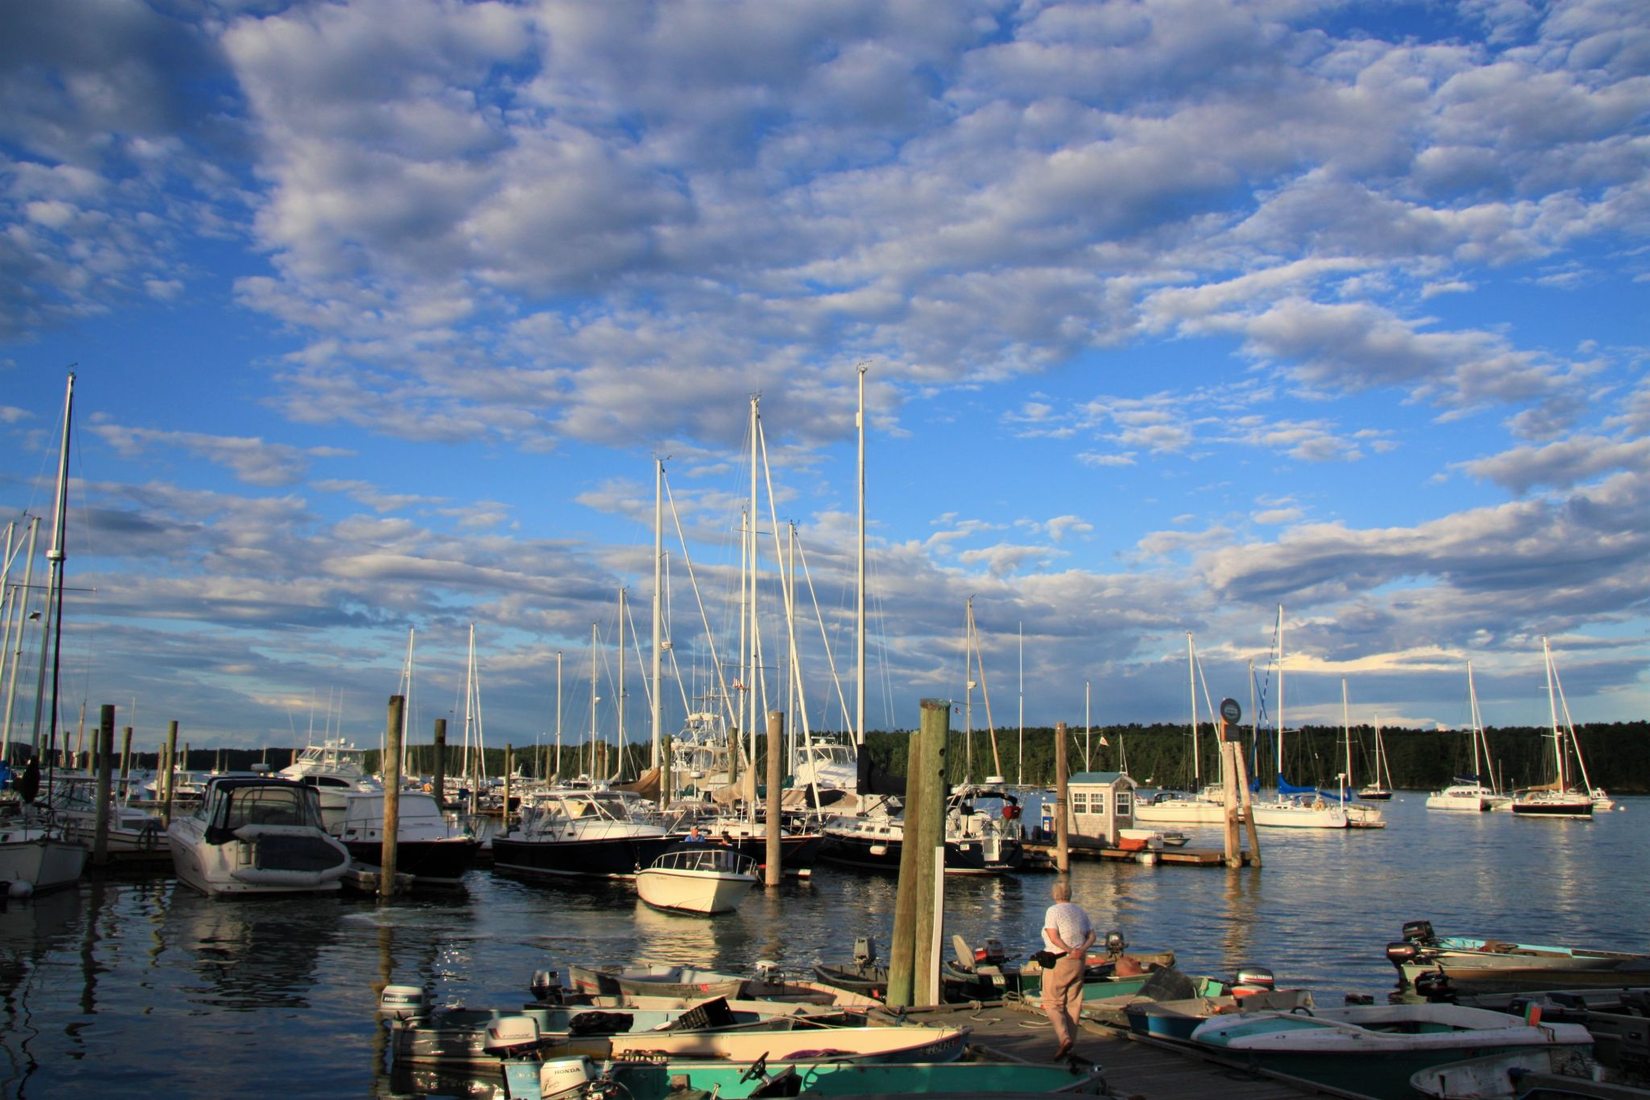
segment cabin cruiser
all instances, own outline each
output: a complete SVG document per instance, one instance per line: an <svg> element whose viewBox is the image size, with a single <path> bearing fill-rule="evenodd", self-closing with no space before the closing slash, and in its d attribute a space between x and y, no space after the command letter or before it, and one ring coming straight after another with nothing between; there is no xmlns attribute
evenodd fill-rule
<svg viewBox="0 0 1650 1100"><path fill-rule="evenodd" d="M448 820L433 794L405 790L398 795L396 872L413 875L415 884L456 885L474 864L482 842L471 831ZM347 793L343 822L337 835L357 862L378 866L382 860L386 793L354 791Z"/></svg>
<svg viewBox="0 0 1650 1100"><path fill-rule="evenodd" d="M322 829L318 793L313 787L272 776L220 777L209 781L201 805L193 814L173 820L167 833L179 881L209 896L337 891L351 858L346 847Z"/></svg>
<svg viewBox="0 0 1650 1100"><path fill-rule="evenodd" d="M510 831L493 836L492 845L495 869L530 875L632 877L679 841L644 800L634 793L604 788L581 789L557 788L541 795L531 804L523 807L519 823Z"/></svg>
<svg viewBox="0 0 1650 1100"><path fill-rule="evenodd" d="M951 874L998 874L1017 869L1023 860L1021 808L1017 797L995 784L958 784L947 798L944 822L945 873ZM892 801L884 801L867 813L851 817L838 817L827 824L821 857L829 862L874 869L898 870L905 829L904 810Z"/></svg>
<svg viewBox="0 0 1650 1100"><path fill-rule="evenodd" d="M315 787L320 793L320 810L324 827L335 835L342 827L348 793L382 791L382 785L365 770L365 751L341 739L327 739L320 744L305 747L293 763L279 771L278 776Z"/></svg>

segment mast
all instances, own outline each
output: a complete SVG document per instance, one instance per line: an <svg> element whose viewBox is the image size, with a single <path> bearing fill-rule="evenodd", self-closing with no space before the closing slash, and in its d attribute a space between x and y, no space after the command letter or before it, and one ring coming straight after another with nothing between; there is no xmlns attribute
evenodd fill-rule
<svg viewBox="0 0 1650 1100"><path fill-rule="evenodd" d="M556 752L554 773L559 777L562 760L562 721L563 717L562 692L563 653L559 649L556 653L556 695L555 740Z"/></svg>
<svg viewBox="0 0 1650 1100"><path fill-rule="evenodd" d="M661 688L663 639L662 590L663 585L662 512L663 461L656 458L656 480L654 526L654 579L652 609L652 662L650 678L652 686L650 710L651 744L651 766L657 770L661 764L662 730L662 692ZM669 794L667 784L663 788L667 801Z"/></svg>
<svg viewBox="0 0 1650 1100"><path fill-rule="evenodd" d="M858 542L856 576L856 719L854 740L861 778L865 770L864 756L866 691L866 493L865 468L865 416L864 397L867 362L858 365L858 401L856 417L858 444L857 484L858 490Z"/></svg>
<svg viewBox="0 0 1650 1100"><path fill-rule="evenodd" d="M597 623L592 623L590 654L591 659L590 678L590 720L588 740L589 760L587 775L593 783L596 778L597 707L599 699L597 692L597 658L598 640Z"/></svg>
<svg viewBox="0 0 1650 1100"><path fill-rule="evenodd" d="M1341 682L1343 709L1343 736L1345 751L1345 763L1344 786L1349 789L1353 784L1352 760L1347 683L1346 678L1342 677Z"/></svg>
<svg viewBox="0 0 1650 1100"><path fill-rule="evenodd" d="M40 751L41 704L43 700L47 650L47 641L51 640L51 717L48 746L55 753L58 716L57 712L60 676L63 570L65 559L65 536L68 468L73 395L75 376L71 370L67 380L51 542L47 555L49 566L46 613L43 617L41 658L37 687L32 746L37 757Z"/></svg>
<svg viewBox="0 0 1650 1100"><path fill-rule="evenodd" d="M750 423L751 453L746 585L748 589L748 639L745 684L744 726L745 740L749 747L748 766L753 770L756 765L757 728L759 724L756 692L758 629L757 593L758 521L758 433L760 429L759 395L753 395L750 404Z"/></svg>
<svg viewBox="0 0 1650 1100"><path fill-rule="evenodd" d="M622 773L624 757L625 733L625 622L627 611L625 587L621 585L619 589L619 600L617 638L618 644L616 705L617 715L617 728L615 742L615 763L613 774L615 778Z"/></svg>
<svg viewBox="0 0 1650 1100"><path fill-rule="evenodd" d="M1281 603L1278 608L1276 633L1278 650L1277 654L1278 682L1277 755L1276 767L1280 785L1282 781L1284 765L1284 738L1285 732L1284 709L1284 627L1283 608Z"/></svg>
<svg viewBox="0 0 1650 1100"><path fill-rule="evenodd" d="M27 609L29 594L32 590L32 577L40 517L30 516L28 549L21 591L13 586L12 593L16 624L13 639L9 642L10 666L7 673L8 684L6 693L3 732L0 736L0 760L9 756L15 706L18 669L22 662L24 631L28 620Z"/></svg>
<svg viewBox="0 0 1650 1100"><path fill-rule="evenodd" d="M1193 633L1188 631L1186 636L1188 659L1188 674L1191 705L1191 728L1193 780L1193 793L1200 793L1202 789L1200 761L1200 751L1198 725L1198 714Z"/></svg>
<svg viewBox="0 0 1650 1100"><path fill-rule="evenodd" d="M1565 771L1565 755L1558 721L1552 664L1547 636L1542 636L1542 641L1555 753L1557 790L1562 793L1568 790Z"/></svg>
<svg viewBox="0 0 1650 1100"><path fill-rule="evenodd" d="M1473 676L1472 661L1467 661L1467 673L1469 685L1469 718L1472 730L1473 770L1474 781L1483 787L1483 780L1480 766L1479 745L1484 736L1481 723Z"/></svg>

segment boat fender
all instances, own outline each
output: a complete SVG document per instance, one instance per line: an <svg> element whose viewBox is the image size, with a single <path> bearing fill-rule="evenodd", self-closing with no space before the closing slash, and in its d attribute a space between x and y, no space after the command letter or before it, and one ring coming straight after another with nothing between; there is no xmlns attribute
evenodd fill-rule
<svg viewBox="0 0 1650 1100"><path fill-rule="evenodd" d="M1006 820L1012 820L1017 818L1020 814L1020 809L1017 805L1011 804L1004 804L1001 813L1002 817Z"/></svg>

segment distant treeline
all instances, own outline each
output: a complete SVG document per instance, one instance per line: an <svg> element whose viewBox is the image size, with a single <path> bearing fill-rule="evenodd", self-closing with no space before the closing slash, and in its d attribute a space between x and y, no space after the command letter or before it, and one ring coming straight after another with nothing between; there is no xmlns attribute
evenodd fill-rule
<svg viewBox="0 0 1650 1100"><path fill-rule="evenodd" d="M1127 770L1141 785L1185 788L1193 785L1192 740L1186 725L1130 725L1067 729L1070 769L1083 770L1085 743L1091 771ZM988 731L950 732L948 770L952 782L1001 774L1006 781L1042 785L1053 783L1055 769L1053 729L997 730L995 759ZM1381 735L1393 784L1398 789L1433 790L1472 772L1472 755L1467 732L1384 728ZM1576 730L1590 781L1614 794L1650 794L1650 721L1581 725ZM1488 729L1491 761L1487 763L1503 788L1549 782L1554 769L1550 729L1522 727ZM1337 774L1346 770L1346 740L1340 727L1307 726L1286 736L1284 773L1291 783L1335 787ZM293 761L295 748L192 749L184 766L193 770L245 770L261 762L277 769ZM525 774L569 776L589 772L589 748L563 747L558 768L554 748L530 746L513 750L512 763ZM909 731L871 731L866 738L873 775L900 783L906 771ZM1374 780L1374 730L1366 725L1352 730L1352 779L1358 786ZM597 760L597 773L633 776L648 763L649 747L634 743L626 747L622 766L606 745ZM1245 730L1243 748L1246 765L1269 786L1277 772L1270 735L1263 729L1258 757ZM1213 726L1199 730L1200 775L1206 783L1219 779L1219 754ZM435 770L433 745L412 745L411 771L427 775ZM484 773L497 776L505 770L504 747L487 749ZM463 748L448 744L446 773L456 776L462 768ZM134 754L133 768L154 769L156 753ZM376 752L369 751L366 763L376 770ZM972 766L964 769L971 745Z"/></svg>

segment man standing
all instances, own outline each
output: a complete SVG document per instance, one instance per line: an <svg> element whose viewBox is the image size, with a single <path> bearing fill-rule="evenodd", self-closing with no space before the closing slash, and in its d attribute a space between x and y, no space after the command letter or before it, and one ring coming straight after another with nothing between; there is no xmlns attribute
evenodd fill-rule
<svg viewBox="0 0 1650 1100"><path fill-rule="evenodd" d="M1059 956L1055 966L1044 970L1042 978L1043 1008L1050 1021L1058 1042L1055 1059L1062 1059L1071 1052L1078 1034L1087 951L1095 938L1092 922L1085 911L1071 901L1070 879L1062 876L1055 881L1051 892L1054 903L1047 909L1043 923L1044 949Z"/></svg>

